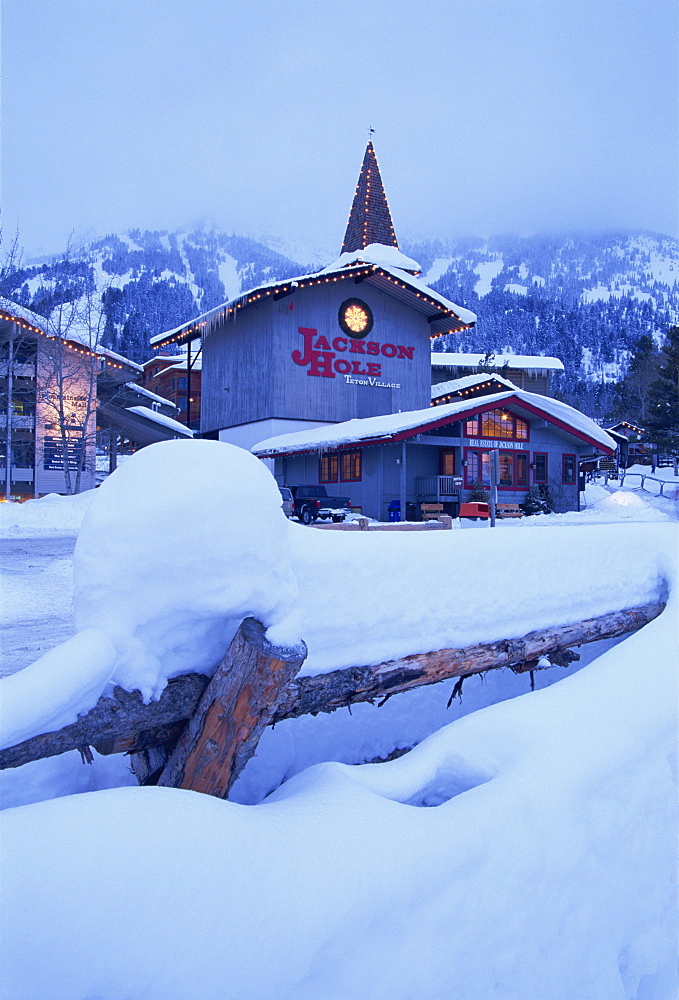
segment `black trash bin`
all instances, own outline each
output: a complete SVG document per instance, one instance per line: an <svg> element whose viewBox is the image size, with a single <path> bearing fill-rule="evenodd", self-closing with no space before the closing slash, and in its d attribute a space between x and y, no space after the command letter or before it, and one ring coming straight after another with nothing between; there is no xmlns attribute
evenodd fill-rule
<svg viewBox="0 0 679 1000"><path fill-rule="evenodd" d="M421 519L421 513L418 506L415 502L410 502L406 501L406 520L410 522L414 522Z"/></svg>

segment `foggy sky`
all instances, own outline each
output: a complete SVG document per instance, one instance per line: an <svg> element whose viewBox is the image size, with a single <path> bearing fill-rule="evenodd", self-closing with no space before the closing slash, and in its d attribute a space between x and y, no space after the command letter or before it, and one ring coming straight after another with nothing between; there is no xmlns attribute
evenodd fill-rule
<svg viewBox="0 0 679 1000"><path fill-rule="evenodd" d="M177 228L202 223L256 236L271 234L293 244L339 250L370 125L399 240L504 232L530 233L569 229L650 229L679 236L677 201L677 5L674 0L247 0L4 0L2 45L3 137L2 201L5 238L18 227L27 254L61 249L72 230L78 238L133 228Z"/></svg>

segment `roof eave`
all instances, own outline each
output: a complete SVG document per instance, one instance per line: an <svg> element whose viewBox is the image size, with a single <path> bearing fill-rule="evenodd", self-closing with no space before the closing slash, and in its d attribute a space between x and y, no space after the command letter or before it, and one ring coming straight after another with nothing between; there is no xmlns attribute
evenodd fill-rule
<svg viewBox="0 0 679 1000"><path fill-rule="evenodd" d="M345 450L365 447L376 444L396 443L448 424L465 420L487 410L489 397L478 397L478 403L454 414L450 414L440 419L428 421L414 427L391 434L334 445L320 444L316 447L307 447L284 451L272 450L256 453L259 458L269 458L321 452L331 450ZM607 446L549 413L513 394L509 394L497 402L505 406L513 404L543 419L569 434L579 439L598 450L610 455L615 454L615 449ZM499 448L502 442L498 441Z"/></svg>
<svg viewBox="0 0 679 1000"><path fill-rule="evenodd" d="M191 321L164 334L157 335L149 341L154 349L167 346L171 343L184 343L207 335L220 320L233 319L238 311L270 297L274 299L286 297L301 288L316 284L328 284L351 278L364 280L379 275L387 282L401 285L421 307L423 313L427 307L438 312L432 320L431 338L435 339L443 334L470 328L474 323L466 323L451 309L410 285L405 274L402 279L394 276L390 270L376 264L363 264L343 267L331 272L319 272L256 287L228 301Z"/></svg>

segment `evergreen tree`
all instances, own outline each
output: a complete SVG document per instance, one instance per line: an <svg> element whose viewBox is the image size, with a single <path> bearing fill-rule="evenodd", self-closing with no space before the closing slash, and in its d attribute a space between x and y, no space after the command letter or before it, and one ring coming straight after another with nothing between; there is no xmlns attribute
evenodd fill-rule
<svg viewBox="0 0 679 1000"><path fill-rule="evenodd" d="M649 400L649 414L646 424L647 438L658 445L660 449L674 456L675 460L675 473L679 456L679 326L673 326L668 330L667 337L663 350L657 378L650 387Z"/></svg>
<svg viewBox="0 0 679 1000"><path fill-rule="evenodd" d="M489 374L495 371L495 354L486 348L485 356L480 361L478 367L478 373L487 373Z"/></svg>
<svg viewBox="0 0 679 1000"><path fill-rule="evenodd" d="M476 480L471 486L470 501L480 503L489 503L489 493L480 480Z"/></svg>
<svg viewBox="0 0 679 1000"><path fill-rule="evenodd" d="M652 337L644 333L635 343L626 375L616 388L615 410L619 417L644 427L648 418L651 387L658 377L660 354Z"/></svg>
<svg viewBox="0 0 679 1000"><path fill-rule="evenodd" d="M520 505L523 509L526 515L544 514L548 514L552 512L552 508L547 497L547 491L539 485L535 484L530 487L527 493L524 502Z"/></svg>

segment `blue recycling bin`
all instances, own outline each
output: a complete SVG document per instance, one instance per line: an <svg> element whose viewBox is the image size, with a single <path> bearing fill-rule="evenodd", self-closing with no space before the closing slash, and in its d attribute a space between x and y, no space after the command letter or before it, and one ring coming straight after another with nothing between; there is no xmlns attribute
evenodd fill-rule
<svg viewBox="0 0 679 1000"><path fill-rule="evenodd" d="M389 522L396 522L400 521L400 501L392 501L388 507L388 516Z"/></svg>

